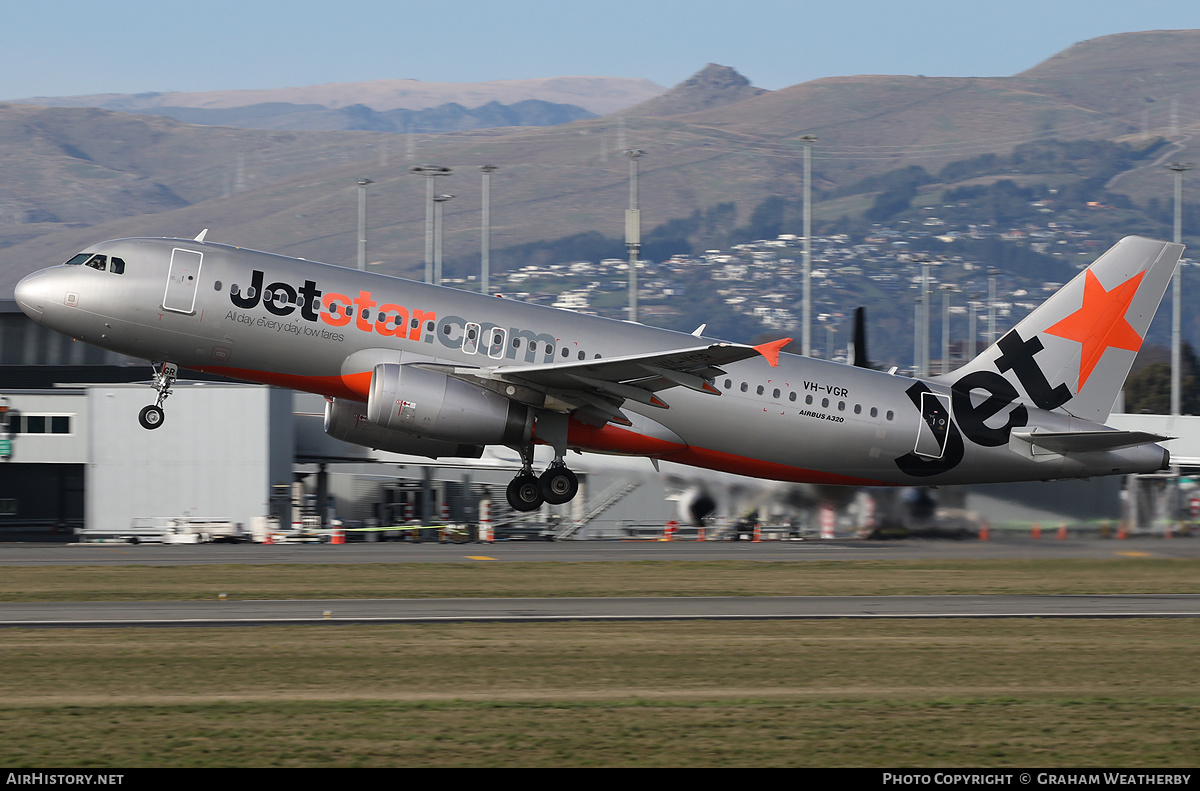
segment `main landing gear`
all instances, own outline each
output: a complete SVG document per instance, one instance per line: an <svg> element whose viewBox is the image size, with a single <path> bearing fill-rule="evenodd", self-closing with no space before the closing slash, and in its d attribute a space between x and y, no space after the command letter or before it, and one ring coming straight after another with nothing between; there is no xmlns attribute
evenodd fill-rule
<svg viewBox="0 0 1200 791"><path fill-rule="evenodd" d="M507 500L513 509L519 511L535 511L545 503L556 505L568 502L578 494L579 484L577 475L566 467L561 457L556 453L556 458L541 476L535 476L532 471L533 447L532 444L519 449L522 457L522 470L509 484L506 491Z"/></svg>
<svg viewBox="0 0 1200 791"><path fill-rule="evenodd" d="M171 386L178 377L178 367L173 363L165 362L158 366L151 363L154 371L153 385L158 394L157 403L144 407L139 414L139 422L143 428L150 430L160 427L166 418L162 405L165 400L171 393Z"/></svg>

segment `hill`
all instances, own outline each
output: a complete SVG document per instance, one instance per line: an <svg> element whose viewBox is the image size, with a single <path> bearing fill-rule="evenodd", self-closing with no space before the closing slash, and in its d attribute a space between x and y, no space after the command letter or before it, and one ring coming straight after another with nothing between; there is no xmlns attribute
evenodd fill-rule
<svg viewBox="0 0 1200 791"><path fill-rule="evenodd" d="M499 165L492 182L493 246L498 250L590 233L596 254L620 257L628 168L622 148L640 147L643 228L650 229L729 205L734 223L744 225L768 198L794 199L801 192L803 135L817 135L813 170L823 200L815 207L818 223L862 216L888 187L884 175L919 166L929 177L915 187L936 203L943 191L1008 179L1068 186L1091 176L1061 168L1061 157L1025 162L1017 175L1009 158L1020 146L1054 139L1132 142L1143 148L1164 135L1173 141L1158 157L1188 157L1187 135L1200 127L1200 31L1159 31L1106 37L1077 45L1018 75L1005 78L866 76L828 78L764 93L725 75L726 90L712 91L711 71L636 110L547 128L514 128L406 136L377 132L286 132L206 127L94 109L0 105L0 294L24 272L66 257L93 240L128 235L191 235L210 226L210 238L338 263L354 261L356 180L371 177L369 252L381 271L412 274L422 267L425 185L407 167L429 161L453 167L456 172L438 184L456 196L445 209L447 258L477 261L481 164ZM1153 159L1132 158L1125 170L1105 178L1137 205L1168 192L1169 182ZM995 164L947 174L947 165L990 156ZM703 98L722 95L732 102L717 104Z"/></svg>

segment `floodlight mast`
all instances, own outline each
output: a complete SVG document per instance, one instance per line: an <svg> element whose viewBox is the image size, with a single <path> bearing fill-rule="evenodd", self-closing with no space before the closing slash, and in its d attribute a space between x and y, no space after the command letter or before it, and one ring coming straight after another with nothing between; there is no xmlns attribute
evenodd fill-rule
<svg viewBox="0 0 1200 791"><path fill-rule="evenodd" d="M812 268L811 247L812 220L811 209L811 146L819 140L815 135L804 135L799 138L804 147L804 191L803 224L803 300L802 331L802 355L811 357L811 320L812 316L811 273Z"/></svg>
<svg viewBox="0 0 1200 791"><path fill-rule="evenodd" d="M412 166L409 170L414 174L424 176L426 180L426 191L425 256L425 283L434 283L434 206L435 192L434 181L436 177L450 175L453 170L448 167L428 164L419 166Z"/></svg>
<svg viewBox="0 0 1200 791"><path fill-rule="evenodd" d="M373 183L371 179L363 177L357 181L358 189L358 243L357 268L361 271L365 270L366 264L366 222L367 200L367 186Z"/></svg>
<svg viewBox="0 0 1200 791"><path fill-rule="evenodd" d="M481 230L481 279L480 290L483 295L488 295L490 291L489 281L490 275L490 187L491 173L499 168L495 165L484 165L479 168L482 173L482 207Z"/></svg>
<svg viewBox="0 0 1200 791"><path fill-rule="evenodd" d="M1173 277L1172 309L1171 382L1170 406L1172 416L1181 415L1181 275L1183 265L1181 261L1176 267ZM1192 163L1172 162L1164 166L1174 173L1174 234L1173 241L1178 244L1182 244L1182 175L1195 167Z"/></svg>
<svg viewBox="0 0 1200 791"><path fill-rule="evenodd" d="M637 262L640 257L640 212L638 204L638 160L645 152L640 149L628 149L624 151L630 162L630 204L626 214L626 242L629 258L629 298L628 320L634 322L638 321Z"/></svg>
<svg viewBox="0 0 1200 791"><path fill-rule="evenodd" d="M443 206L446 202L455 197L453 194L440 194L434 197L435 211L435 226L434 265L433 284L441 286L443 279Z"/></svg>

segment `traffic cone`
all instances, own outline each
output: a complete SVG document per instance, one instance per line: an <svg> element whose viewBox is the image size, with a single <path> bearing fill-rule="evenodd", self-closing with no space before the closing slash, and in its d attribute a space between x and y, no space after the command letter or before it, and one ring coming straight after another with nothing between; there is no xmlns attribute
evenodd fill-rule
<svg viewBox="0 0 1200 791"><path fill-rule="evenodd" d="M1032 527L1031 534L1032 539L1036 540L1040 538L1041 534L1041 530L1040 523L1034 523Z"/></svg>
<svg viewBox="0 0 1200 791"><path fill-rule="evenodd" d="M697 534L697 541L705 541L705 530L703 526L699 526Z"/></svg>
<svg viewBox="0 0 1200 791"><path fill-rule="evenodd" d="M986 541L990 539L990 529L989 524L985 521L982 525L979 531L979 540Z"/></svg>
<svg viewBox="0 0 1200 791"><path fill-rule="evenodd" d="M345 544L345 536L344 531L340 529L337 529L333 531L330 544L343 545Z"/></svg>
<svg viewBox="0 0 1200 791"><path fill-rule="evenodd" d="M1057 540L1063 540L1067 539L1067 528L1065 523L1059 525L1056 536Z"/></svg>
<svg viewBox="0 0 1200 791"><path fill-rule="evenodd" d="M1127 533L1125 525L1122 521L1118 526L1116 537L1119 540L1125 540L1127 537Z"/></svg>
<svg viewBox="0 0 1200 791"><path fill-rule="evenodd" d="M761 526L757 523L755 523L753 535L752 543L761 543Z"/></svg>

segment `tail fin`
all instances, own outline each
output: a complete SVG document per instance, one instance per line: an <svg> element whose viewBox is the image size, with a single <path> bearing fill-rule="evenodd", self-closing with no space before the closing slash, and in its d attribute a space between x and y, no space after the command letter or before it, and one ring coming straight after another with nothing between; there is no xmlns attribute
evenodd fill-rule
<svg viewBox="0 0 1200 791"><path fill-rule="evenodd" d="M1184 246L1132 236L1124 238L966 366L936 379L949 385L973 375L977 378L962 383L970 388L983 377L1002 376L1029 403L1100 423L1109 415L1178 262Z"/></svg>

